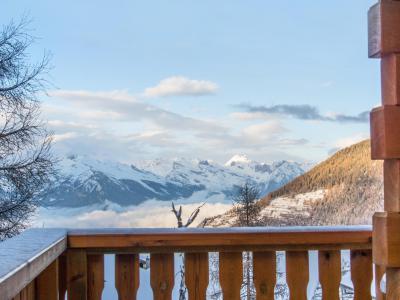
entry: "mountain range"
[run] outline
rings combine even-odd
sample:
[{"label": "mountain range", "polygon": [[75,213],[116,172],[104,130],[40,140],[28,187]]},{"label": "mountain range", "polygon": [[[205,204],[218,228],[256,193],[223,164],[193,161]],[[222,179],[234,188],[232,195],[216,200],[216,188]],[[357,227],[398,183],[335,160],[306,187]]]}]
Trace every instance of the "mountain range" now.
[{"label": "mountain range", "polygon": [[41,201],[41,205],[47,207],[80,207],[98,204],[115,203],[121,206],[137,205],[147,200],[159,200],[166,201],[188,199],[196,196],[200,191],[203,202],[212,197],[219,197],[219,199],[231,199],[237,188],[246,182],[250,182],[260,189],[262,196],[277,189],[302,174],[310,168],[311,164],[286,161],[278,161],[271,164],[253,161],[244,155],[235,155],[223,165],[217,163],[210,160],[176,158],[172,159],[158,159],[138,162],[134,164],[126,164],[108,160],[99,160],[88,156],[70,155],[58,161],[58,169]]},{"label": "mountain range", "polygon": [[[269,193],[258,202],[261,207],[260,225],[265,226],[332,225],[344,225],[371,224],[373,212],[383,210],[383,169],[381,161],[372,161],[370,157],[370,140],[366,140],[341,150],[303,174],[279,188]],[[210,219],[207,224],[211,226],[235,226],[235,216],[231,210],[223,214]]]}]

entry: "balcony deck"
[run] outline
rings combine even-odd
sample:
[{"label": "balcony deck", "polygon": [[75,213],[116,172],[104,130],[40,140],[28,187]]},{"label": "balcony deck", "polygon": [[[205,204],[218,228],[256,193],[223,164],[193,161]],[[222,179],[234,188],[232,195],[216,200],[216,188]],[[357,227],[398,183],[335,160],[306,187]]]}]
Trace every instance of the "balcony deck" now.
[{"label": "balcony deck", "polygon": [[[240,299],[243,269],[243,251],[251,251],[253,255],[253,270],[256,299],[274,299],[274,289],[276,282],[276,251],[286,251],[286,281],[290,291],[290,299],[298,300],[307,299],[307,287],[309,279],[309,250],[318,250],[319,281],[322,287],[323,299],[339,299],[339,289],[341,278],[341,261],[340,250],[350,250],[351,276],[354,288],[354,299],[366,300],[371,298],[370,288],[373,280],[373,268],[371,251],[372,243],[372,228],[368,226],[336,227],[231,228],[221,229],[105,229],[33,229],[0,244],[0,299],[49,300],[64,299],[68,290],[69,300],[100,300],[104,283],[104,254],[115,254],[115,285],[120,299],[135,299],[140,284],[139,271],[139,253],[150,253],[150,281],[154,299],[172,299],[175,273],[174,266],[174,253],[181,252],[185,253],[185,283],[188,290],[189,299],[206,299],[206,292],[209,282],[209,252],[219,252],[219,281],[225,299]],[[375,276],[380,277],[383,272],[377,267]]]}]

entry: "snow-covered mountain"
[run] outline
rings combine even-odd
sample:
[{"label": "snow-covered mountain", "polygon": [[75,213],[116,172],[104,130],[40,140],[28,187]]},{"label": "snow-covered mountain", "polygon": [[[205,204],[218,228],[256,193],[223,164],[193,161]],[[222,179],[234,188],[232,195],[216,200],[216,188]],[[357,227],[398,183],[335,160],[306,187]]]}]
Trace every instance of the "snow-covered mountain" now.
[{"label": "snow-covered mountain", "polygon": [[[371,150],[370,145],[370,140],[365,140],[341,150],[292,181],[267,194],[260,202],[262,208],[260,222],[263,226],[275,226],[330,225],[358,225],[371,223],[374,212],[383,210],[383,167],[381,161],[372,161],[370,157]],[[237,218],[232,210],[208,219],[208,225],[217,227],[234,226]]]},{"label": "snow-covered mountain", "polygon": [[275,162],[271,164],[255,162],[243,155],[234,155],[224,166],[209,160],[189,159],[178,158],[174,159],[159,159],[148,161],[142,161],[131,165],[110,161],[98,160],[85,156],[72,155],[64,158],[59,163],[59,170],[53,180],[50,188],[43,197],[42,206],[73,207],[78,207],[98,204],[115,203],[122,206],[135,205],[150,199],[169,201],[190,198],[194,193],[202,191],[206,201],[208,197],[219,195],[226,199],[230,199],[235,192],[236,188],[247,181],[257,184],[263,196],[280,187],[309,169],[310,165],[286,161]]}]

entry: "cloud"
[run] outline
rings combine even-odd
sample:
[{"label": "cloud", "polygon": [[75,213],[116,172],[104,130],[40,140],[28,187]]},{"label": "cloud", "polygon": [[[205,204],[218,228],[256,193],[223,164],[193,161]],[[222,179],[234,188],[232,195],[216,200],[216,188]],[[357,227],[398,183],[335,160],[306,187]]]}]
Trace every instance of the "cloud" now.
[{"label": "cloud", "polygon": [[259,120],[265,119],[265,113],[260,112],[256,113],[250,112],[234,112],[230,114],[230,117],[236,120],[242,121],[246,121]]},{"label": "cloud", "polygon": [[65,132],[67,133],[58,134],[54,134],[53,136],[53,140],[55,143],[67,140],[67,139],[71,139],[76,137],[79,135],[75,132]]},{"label": "cloud", "polygon": [[46,118],[51,119],[48,123],[51,130],[56,133],[55,149],[60,155],[77,154],[94,155],[98,158],[110,158],[126,162],[157,157],[194,157],[212,159],[222,162],[234,153],[245,152],[260,157],[268,156],[281,159],[290,158],[284,151],[292,146],[305,146],[309,141],[301,137],[289,137],[290,132],[279,119],[265,119],[265,113],[260,113],[264,118],[252,118],[255,114],[247,112],[243,114],[253,122],[247,126],[230,118],[223,120],[210,120],[195,118],[179,114],[143,101],[125,91],[99,91],[57,90],[50,92],[53,101],[47,103]]},{"label": "cloud", "polygon": [[325,88],[328,88],[334,85],[334,81],[326,81],[322,83],[321,86]]},{"label": "cloud", "polygon": [[195,80],[180,76],[174,76],[161,80],[159,84],[153,87],[148,88],[143,92],[144,96],[149,97],[157,97],[180,96],[201,96],[213,94],[218,90],[218,85],[210,81],[202,80]]},{"label": "cloud", "polygon": [[224,130],[221,126],[213,122],[205,121],[180,115],[147,103],[140,101],[125,91],[98,92],[84,91],[56,90],[49,93],[50,95],[67,101],[71,104],[84,109],[76,111],[83,117],[92,117],[97,120],[101,119],[105,120],[137,122],[143,121],[152,123],[165,129],[165,128],[182,131],[193,130],[197,131],[212,130]]},{"label": "cloud", "polygon": [[240,129],[238,132],[211,132],[199,133],[196,137],[203,139],[205,144],[210,148],[219,149],[233,149],[237,152],[246,152],[255,149],[261,152],[262,151],[272,149],[278,150],[280,148],[284,148],[291,145],[304,145],[308,143],[308,140],[302,138],[298,139],[285,138],[284,135],[290,131],[283,126],[278,120],[271,120],[270,121],[251,125]]},{"label": "cloud", "polygon": [[[37,217],[33,224],[34,226],[43,227],[58,227],[62,226],[71,228],[76,227],[84,228],[93,227],[123,227],[127,228],[144,227],[176,227],[176,218],[171,212],[170,202],[149,200],[137,206],[126,207],[122,212],[119,206],[112,204],[110,210],[94,210],[82,211],[72,209],[66,210],[58,210],[41,208]],[[206,203],[202,208],[199,215],[192,227],[197,226],[204,218],[213,216],[224,213],[232,207],[232,204],[216,202],[218,203]],[[190,213],[198,207],[202,202],[196,203],[182,204],[183,210],[183,218],[186,219]]]},{"label": "cloud", "polygon": [[260,113],[267,114],[275,114],[282,115],[302,120],[309,120],[326,121],[344,123],[365,123],[369,122],[369,111],[362,112],[357,115],[353,115],[339,114],[335,113],[326,115],[321,114],[317,108],[313,106],[309,105],[283,105],[263,106],[241,105],[239,106],[245,109],[247,113],[251,113],[256,114],[259,118]]},{"label": "cloud", "polygon": [[128,136],[127,139],[135,142],[158,147],[185,147],[185,142],[181,141],[175,136],[167,131],[159,130],[148,130],[150,131],[145,131],[138,133],[133,134]]},{"label": "cloud", "polygon": [[245,137],[257,139],[262,139],[266,137],[270,137],[284,132],[288,130],[282,126],[279,122],[265,122],[260,124],[256,124],[246,127],[242,130],[242,136]]},{"label": "cloud", "polygon": [[357,143],[362,141],[368,139],[369,137],[367,133],[357,133],[355,135],[339,139],[335,141],[333,146],[328,152],[328,154],[332,154],[342,149],[350,146]]}]

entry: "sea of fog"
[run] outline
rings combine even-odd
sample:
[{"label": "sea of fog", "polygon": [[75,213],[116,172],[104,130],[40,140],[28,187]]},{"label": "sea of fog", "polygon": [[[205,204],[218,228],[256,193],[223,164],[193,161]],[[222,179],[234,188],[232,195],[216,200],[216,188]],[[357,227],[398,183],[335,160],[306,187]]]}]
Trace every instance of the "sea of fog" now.
[{"label": "sea of fog", "polygon": [[[171,210],[171,201],[148,200],[138,205],[130,206],[120,206],[112,202],[95,205],[76,208],[54,207],[40,207],[32,220],[32,227],[43,227],[47,228],[51,227],[74,228],[78,227],[83,228],[108,227],[130,228],[135,227],[177,227],[176,219]],[[202,192],[198,192],[188,199],[181,199],[174,201],[176,206],[182,206],[183,210],[183,220],[185,221],[194,210],[201,205],[203,205],[198,216],[192,226],[193,227],[197,226],[204,218],[218,215],[224,213],[232,207],[232,201],[228,200],[222,195],[218,195],[208,196]]]}]

